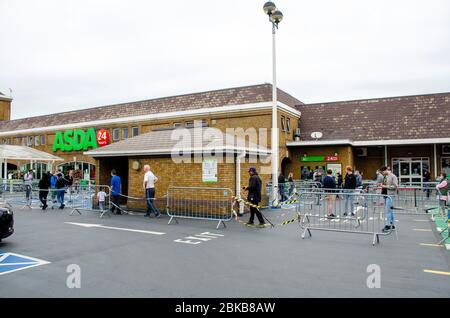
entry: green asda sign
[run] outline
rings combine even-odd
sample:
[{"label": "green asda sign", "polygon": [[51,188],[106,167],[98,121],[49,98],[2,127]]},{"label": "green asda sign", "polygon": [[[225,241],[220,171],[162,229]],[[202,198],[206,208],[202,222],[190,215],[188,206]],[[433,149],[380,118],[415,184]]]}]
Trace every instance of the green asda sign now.
[{"label": "green asda sign", "polygon": [[79,129],[71,130],[67,130],[63,132],[56,132],[56,133],[53,145],[53,153],[59,150],[64,152],[75,151],[85,151],[89,149],[94,149],[98,148],[95,129],[94,128],[90,128],[86,131]]},{"label": "green asda sign", "polygon": [[320,162],[324,161],[325,157],[323,156],[304,156],[302,157],[301,158],[301,162]]}]

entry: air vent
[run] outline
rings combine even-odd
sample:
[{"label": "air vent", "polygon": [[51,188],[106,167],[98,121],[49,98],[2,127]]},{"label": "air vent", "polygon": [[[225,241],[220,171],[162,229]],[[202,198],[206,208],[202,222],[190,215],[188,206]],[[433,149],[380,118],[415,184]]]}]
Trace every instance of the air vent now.
[{"label": "air vent", "polygon": [[365,147],[361,147],[363,148],[356,148],[356,156],[359,157],[366,157],[367,155],[367,148]]}]

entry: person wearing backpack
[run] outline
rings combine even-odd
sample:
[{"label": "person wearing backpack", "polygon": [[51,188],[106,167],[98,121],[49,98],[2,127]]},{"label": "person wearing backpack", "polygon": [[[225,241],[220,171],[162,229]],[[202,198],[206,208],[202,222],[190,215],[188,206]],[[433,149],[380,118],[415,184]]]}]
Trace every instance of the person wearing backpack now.
[{"label": "person wearing backpack", "polygon": [[57,190],[57,200],[60,205],[59,209],[64,209],[65,206],[64,201],[64,196],[66,189],[66,182],[62,174],[63,173],[58,173],[57,178],[58,178],[55,186]]}]

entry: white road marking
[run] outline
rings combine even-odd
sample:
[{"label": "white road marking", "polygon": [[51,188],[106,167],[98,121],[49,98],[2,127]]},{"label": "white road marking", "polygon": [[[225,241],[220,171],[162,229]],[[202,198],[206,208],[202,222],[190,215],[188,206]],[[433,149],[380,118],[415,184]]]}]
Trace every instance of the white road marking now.
[{"label": "white road marking", "polygon": [[[27,269],[38,266],[50,264],[50,262],[35,258],[19,254],[13,253],[5,253],[0,255],[0,276],[3,275]],[[29,259],[31,261],[29,262],[25,262],[7,263],[1,264],[1,262],[8,258],[10,256],[15,256],[21,258]],[[3,272],[1,272],[1,267],[4,266],[4,267],[11,266],[19,266],[21,265],[25,265],[25,266],[15,269],[10,270]]]},{"label": "white road marking", "polygon": [[79,226],[87,228],[101,228],[106,229],[123,231],[139,233],[147,234],[160,235],[164,235],[167,233],[162,232],[150,231],[133,229],[116,227],[104,226],[100,224],[94,224],[80,223],[64,222],[67,224]]},{"label": "white road marking", "polygon": [[203,242],[207,242],[220,237],[224,237],[224,235],[215,233],[207,232],[203,232],[203,233],[185,237],[186,238],[174,240],[174,242],[188,244],[193,245],[197,245]]}]

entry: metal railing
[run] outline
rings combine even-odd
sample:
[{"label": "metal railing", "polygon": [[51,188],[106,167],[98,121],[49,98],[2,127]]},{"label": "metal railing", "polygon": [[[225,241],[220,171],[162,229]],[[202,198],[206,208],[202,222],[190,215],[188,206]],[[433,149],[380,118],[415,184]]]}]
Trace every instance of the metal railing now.
[{"label": "metal railing", "polygon": [[[10,188],[6,191],[0,191],[0,202],[14,206],[21,206],[21,209],[43,208],[45,206],[50,209],[61,208],[67,207],[71,209],[70,216],[76,212],[80,215],[82,210],[100,212],[101,218],[110,211],[110,193],[111,191],[109,186],[95,186],[91,185],[86,187],[69,187],[58,189],[53,188],[49,189],[42,189],[32,186],[23,186],[18,185]],[[98,192],[105,191],[105,200],[101,205],[98,199]]]},{"label": "metal railing", "polygon": [[[100,219],[105,215],[111,216],[111,190],[110,186],[104,185],[90,185],[84,188],[80,188],[72,187],[67,189],[69,196],[69,206],[72,210],[70,214],[71,216],[76,212],[81,215],[81,211],[89,211],[100,212]],[[101,202],[100,199],[105,199]]]},{"label": "metal railing", "polygon": [[[389,193],[393,200],[393,204],[397,213],[414,215],[430,213],[428,212],[432,209],[439,207],[438,198],[438,194],[436,188],[432,188],[431,186],[422,187],[416,186],[402,186],[404,185],[398,187],[394,194]],[[373,186],[366,189],[367,193],[377,194],[381,194],[381,187]]]},{"label": "metal railing", "polygon": [[218,221],[217,228],[219,228],[221,224],[226,228],[225,221],[231,221],[233,214],[232,208],[233,206],[233,191],[228,188],[196,187],[169,187],[167,194],[167,206],[166,208],[168,216],[170,216],[169,225],[174,220],[178,223],[177,218],[196,219]]},{"label": "metal railing", "polygon": [[334,192],[330,189],[323,192],[306,192],[300,193],[300,199],[297,205],[297,212],[300,218],[300,224],[302,231],[301,237],[304,239],[307,233],[312,237],[311,230],[338,232],[371,235],[373,238],[372,245],[379,243],[379,237],[390,235],[393,231],[397,236],[397,231],[394,220],[392,223],[386,222],[386,215],[384,206],[379,203],[387,203],[392,207],[392,198],[389,196],[384,196],[375,194],[342,192]]}]

